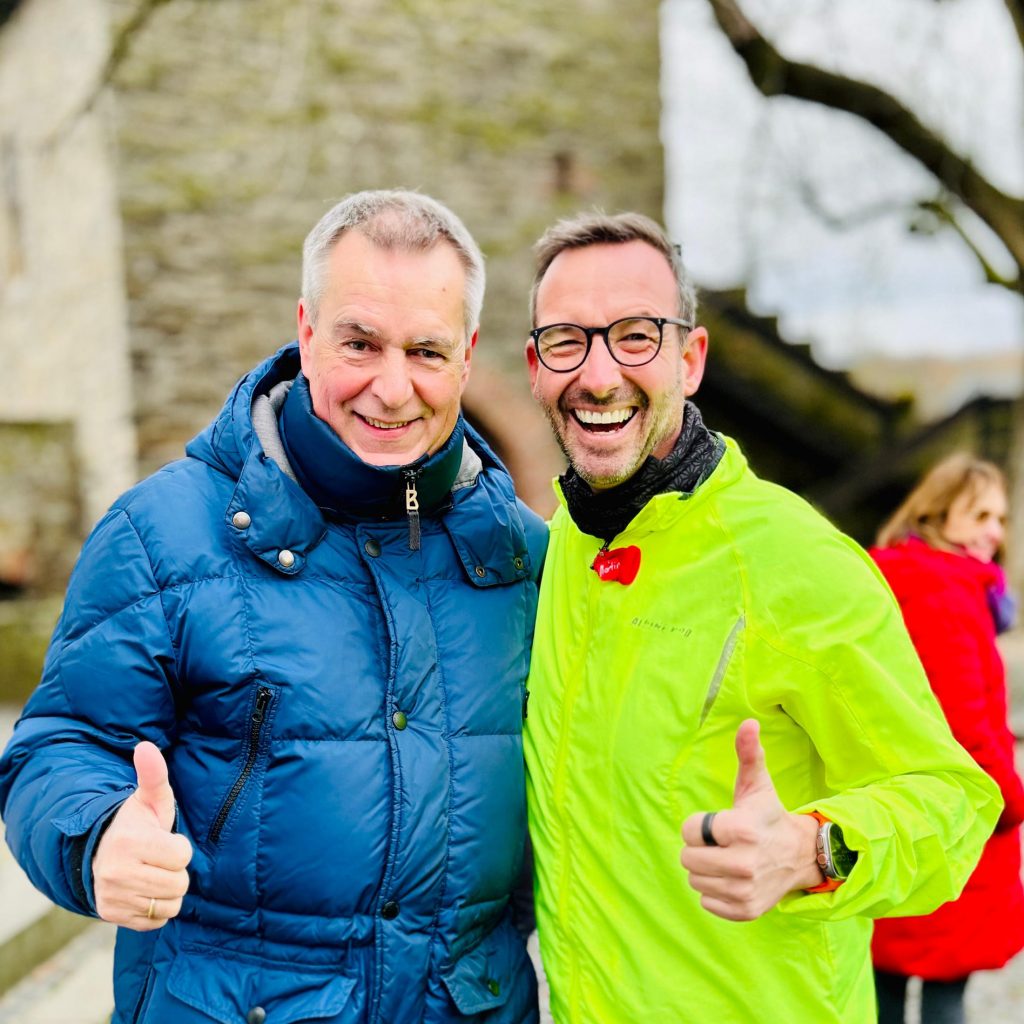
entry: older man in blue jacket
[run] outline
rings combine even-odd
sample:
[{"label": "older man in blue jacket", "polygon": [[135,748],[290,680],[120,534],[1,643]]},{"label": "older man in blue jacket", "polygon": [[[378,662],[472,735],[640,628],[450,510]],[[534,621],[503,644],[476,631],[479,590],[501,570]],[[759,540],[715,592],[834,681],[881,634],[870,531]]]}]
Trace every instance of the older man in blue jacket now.
[{"label": "older man in blue jacket", "polygon": [[120,498],[92,532],[75,569],[41,680],[0,763],[0,805],[13,851],[35,884],[63,907],[117,923],[114,1024],[349,1022],[532,1022],[537,1016],[534,974],[508,909],[525,838],[521,727],[544,527],[515,497],[507,471],[460,414],[485,286],[482,258],[468,231],[449,210],[423,195],[398,191],[354,194],[331,210],[306,238],[297,339],[241,379],[213,424],[188,445],[185,458],[164,468]]}]

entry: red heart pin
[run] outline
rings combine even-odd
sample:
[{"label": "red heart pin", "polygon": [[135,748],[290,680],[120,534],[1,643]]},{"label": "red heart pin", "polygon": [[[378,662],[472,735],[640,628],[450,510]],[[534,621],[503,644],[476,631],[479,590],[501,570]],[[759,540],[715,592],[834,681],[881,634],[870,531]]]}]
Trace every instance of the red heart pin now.
[{"label": "red heart pin", "polygon": [[616,581],[624,585],[630,585],[637,576],[641,559],[641,550],[635,546],[627,547],[599,551],[592,564],[592,568],[602,581]]}]

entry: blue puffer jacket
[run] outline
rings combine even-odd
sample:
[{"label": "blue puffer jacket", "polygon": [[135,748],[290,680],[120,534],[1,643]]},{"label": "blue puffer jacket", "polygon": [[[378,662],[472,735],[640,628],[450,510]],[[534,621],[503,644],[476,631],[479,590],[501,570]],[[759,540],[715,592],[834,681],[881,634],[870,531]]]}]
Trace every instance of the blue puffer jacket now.
[{"label": "blue puffer jacket", "polygon": [[468,429],[461,473],[443,511],[422,521],[422,548],[413,551],[405,518],[328,519],[265,451],[250,416],[254,398],[299,372],[294,344],[265,362],[238,384],[215,423],[189,445],[188,458],[168,466],[124,495],[92,532],[73,575],[39,688],[30,701],[0,764],[0,803],[11,848],[37,887],[66,908],[92,914],[91,856],[104,824],[133,788],[132,750],[144,738],[164,749],[178,803],[178,828],[192,841],[191,887],[180,916],[155,933],[119,930],[115,966],[116,1024],[351,1022],[535,1022],[536,986],[523,941],[510,922],[509,898],[522,861],[525,821],[521,730],[539,570],[547,534],[541,521],[515,500],[510,477],[481,439]]}]

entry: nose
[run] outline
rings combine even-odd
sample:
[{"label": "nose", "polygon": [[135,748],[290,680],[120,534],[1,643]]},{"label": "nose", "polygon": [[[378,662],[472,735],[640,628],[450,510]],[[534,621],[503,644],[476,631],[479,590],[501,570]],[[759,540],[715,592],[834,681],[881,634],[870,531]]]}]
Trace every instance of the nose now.
[{"label": "nose", "polygon": [[413,393],[412,381],[405,351],[387,351],[382,359],[371,385],[371,392],[382,404],[385,408],[397,410],[409,401]]},{"label": "nose", "polygon": [[603,335],[595,333],[586,359],[580,370],[579,382],[580,386],[598,398],[605,397],[614,392],[622,383],[621,367],[613,358]]},{"label": "nose", "polygon": [[993,519],[989,525],[989,536],[991,540],[997,547],[1001,545],[1005,538],[1005,527],[1003,523],[997,519]]}]

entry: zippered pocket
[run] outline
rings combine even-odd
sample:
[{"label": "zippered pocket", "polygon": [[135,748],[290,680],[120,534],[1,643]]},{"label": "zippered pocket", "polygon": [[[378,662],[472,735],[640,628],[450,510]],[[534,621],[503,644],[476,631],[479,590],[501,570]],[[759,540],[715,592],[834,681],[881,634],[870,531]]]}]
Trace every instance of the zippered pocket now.
[{"label": "zippered pocket", "polygon": [[147,971],[142,989],[138,999],[136,1007],[131,1019],[133,1024],[139,1024],[143,1021],[146,1014],[154,986],[155,978],[155,971],[151,964]]},{"label": "zippered pocket", "polygon": [[214,819],[208,834],[208,845],[212,847],[218,843],[231,813],[244,791],[256,768],[272,703],[275,695],[273,689],[261,683],[257,689],[245,742],[245,750],[242,766]]}]

